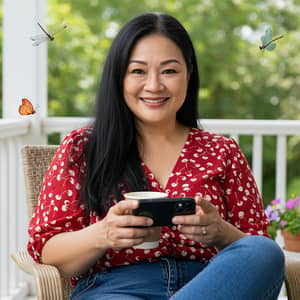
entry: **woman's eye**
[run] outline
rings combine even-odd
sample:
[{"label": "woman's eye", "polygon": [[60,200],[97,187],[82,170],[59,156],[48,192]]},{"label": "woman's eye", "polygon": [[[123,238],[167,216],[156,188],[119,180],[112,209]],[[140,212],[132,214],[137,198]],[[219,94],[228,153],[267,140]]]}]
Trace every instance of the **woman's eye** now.
[{"label": "woman's eye", "polygon": [[141,69],[133,69],[131,72],[131,73],[136,74],[144,74],[144,71]]},{"label": "woman's eye", "polygon": [[175,69],[167,69],[163,71],[163,74],[172,74],[177,73]]}]

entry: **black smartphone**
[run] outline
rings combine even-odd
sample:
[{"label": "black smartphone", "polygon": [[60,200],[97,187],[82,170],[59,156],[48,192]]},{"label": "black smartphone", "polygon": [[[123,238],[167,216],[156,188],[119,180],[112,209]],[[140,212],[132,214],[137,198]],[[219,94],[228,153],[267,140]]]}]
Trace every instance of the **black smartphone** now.
[{"label": "black smartphone", "polygon": [[173,225],[172,218],[177,215],[187,215],[195,213],[195,202],[194,198],[190,197],[178,197],[176,198],[166,198],[144,199],[139,199],[139,207],[133,210],[133,215],[140,216],[144,216],[149,217],[153,219],[153,226],[169,226]]}]

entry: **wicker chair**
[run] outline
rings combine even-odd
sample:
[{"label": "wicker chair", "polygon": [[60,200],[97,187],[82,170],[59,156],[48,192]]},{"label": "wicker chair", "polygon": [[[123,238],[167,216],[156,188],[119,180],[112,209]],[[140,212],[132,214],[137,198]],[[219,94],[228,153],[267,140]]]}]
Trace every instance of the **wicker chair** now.
[{"label": "wicker chair", "polygon": [[[11,255],[16,264],[24,271],[33,275],[36,283],[36,292],[38,300],[58,300],[69,299],[71,288],[69,280],[62,278],[57,268],[50,265],[40,264],[33,261],[33,260],[27,251],[20,251]],[[30,219],[32,215],[37,202],[41,184],[45,173],[54,155],[58,148],[58,146],[24,146],[22,149],[23,166],[25,179],[25,184],[27,199],[28,216]]]},{"label": "wicker chair", "polygon": [[[34,262],[29,254],[25,250],[11,255],[16,264],[24,271],[33,275],[36,283],[37,299],[40,300],[61,300],[68,299],[71,291],[71,287],[68,280],[61,277],[59,272],[56,267],[49,265],[41,264]],[[22,149],[22,153],[24,168],[26,190],[28,205],[28,215],[30,219],[37,201],[41,184],[45,173],[54,155],[57,150],[58,146],[24,146]],[[289,300],[300,300],[300,261],[295,261],[287,258],[286,265],[286,287]]]}]

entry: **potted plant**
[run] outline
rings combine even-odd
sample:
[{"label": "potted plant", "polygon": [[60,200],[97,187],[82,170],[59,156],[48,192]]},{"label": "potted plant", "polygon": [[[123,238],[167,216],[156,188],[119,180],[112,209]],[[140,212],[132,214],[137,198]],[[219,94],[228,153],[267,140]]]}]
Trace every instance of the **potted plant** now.
[{"label": "potted plant", "polygon": [[276,238],[278,230],[282,230],[281,231],[284,241],[284,249],[289,251],[293,251],[300,252],[300,197],[296,197],[289,199],[283,204],[281,199],[272,200],[270,204],[266,207],[265,212],[270,222],[268,229],[269,235],[274,239]]}]

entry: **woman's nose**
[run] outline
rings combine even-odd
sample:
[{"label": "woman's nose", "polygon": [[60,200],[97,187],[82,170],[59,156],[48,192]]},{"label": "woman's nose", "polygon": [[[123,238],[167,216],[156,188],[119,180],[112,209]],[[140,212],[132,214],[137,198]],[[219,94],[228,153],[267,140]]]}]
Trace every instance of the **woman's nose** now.
[{"label": "woman's nose", "polygon": [[159,91],[163,89],[163,85],[159,76],[160,75],[154,74],[149,74],[146,79],[146,81],[144,87],[145,90],[152,91],[152,92]]}]

